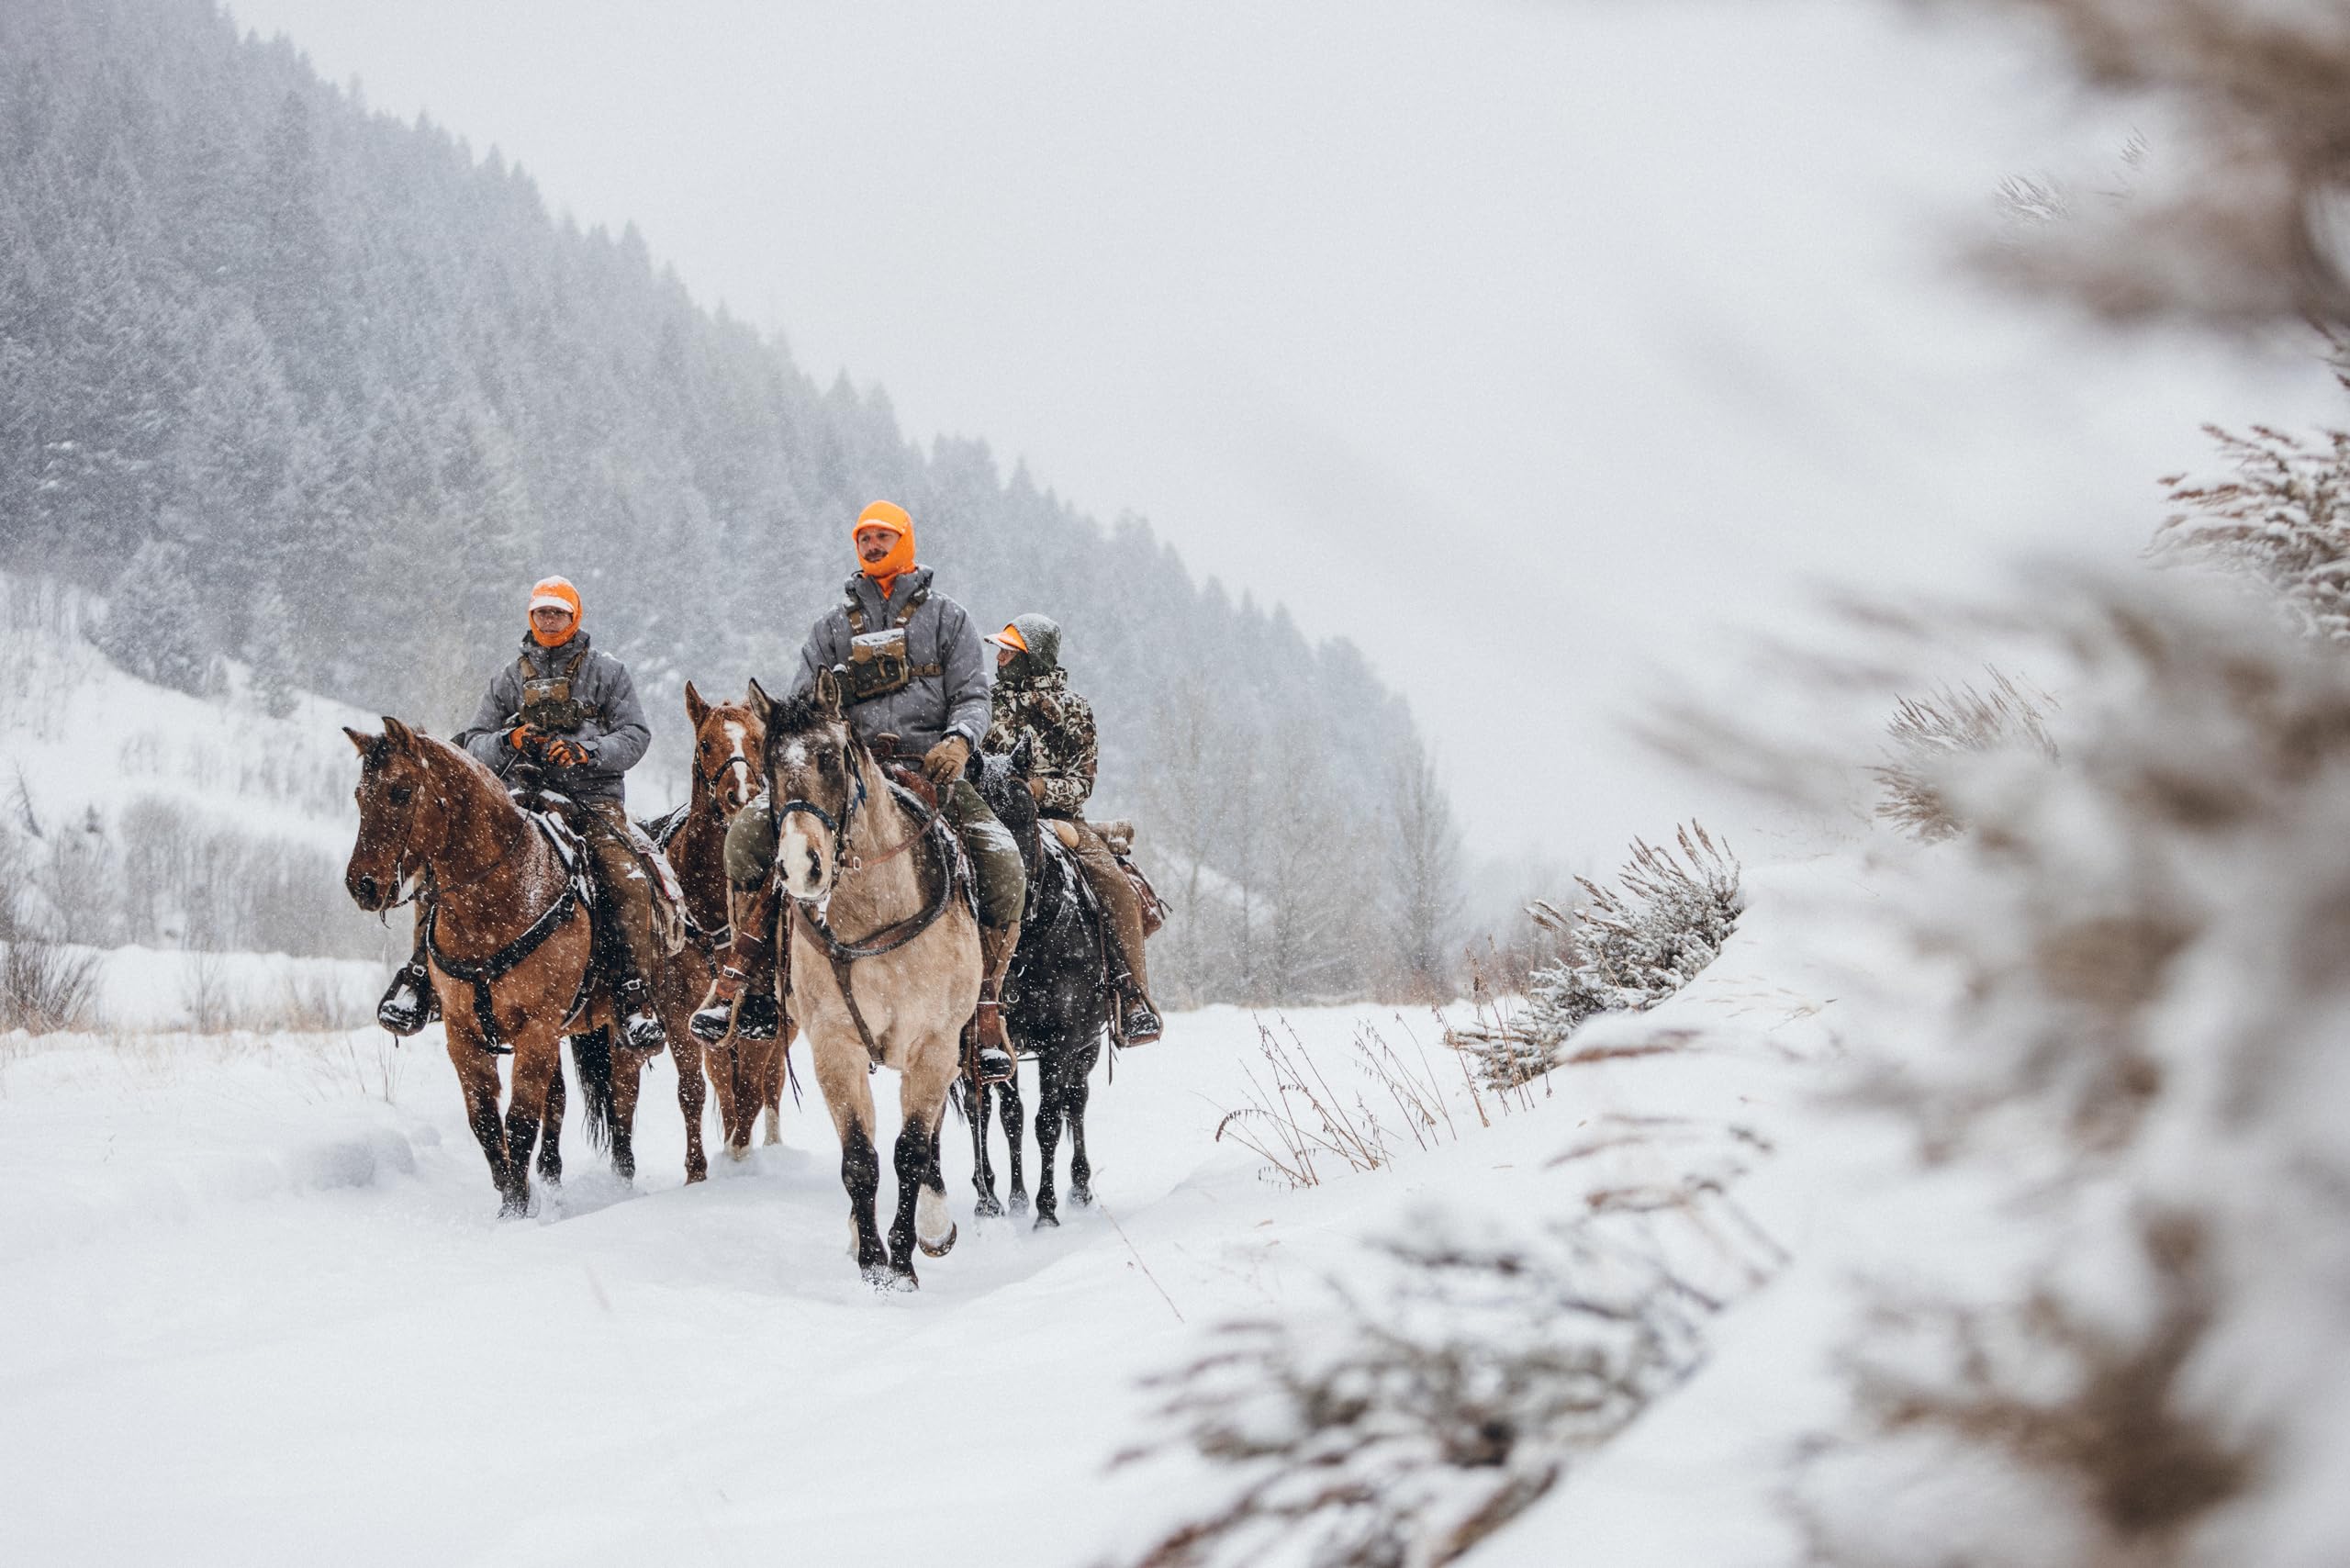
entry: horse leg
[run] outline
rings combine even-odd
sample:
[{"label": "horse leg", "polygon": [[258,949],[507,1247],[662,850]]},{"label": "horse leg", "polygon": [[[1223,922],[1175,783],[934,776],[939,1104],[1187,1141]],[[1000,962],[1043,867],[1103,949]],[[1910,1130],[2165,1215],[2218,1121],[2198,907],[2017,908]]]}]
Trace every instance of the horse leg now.
[{"label": "horse leg", "polygon": [[468,1123],[486,1156],[494,1182],[503,1197],[511,1188],[506,1137],[499,1114],[499,1082],[496,1057],[480,1047],[467,1031],[452,1019],[448,1025],[446,1047],[466,1101]]},{"label": "horse leg", "polygon": [[1069,1198],[1077,1205],[1089,1208],[1093,1202],[1090,1183],[1091,1170],[1086,1146],[1085,1120],[1090,1096],[1090,1071],[1099,1053],[1099,1045],[1091,1045],[1072,1054],[1076,1059],[1065,1091],[1065,1103],[1072,1150]]},{"label": "horse leg", "polygon": [[669,1029],[670,1052],[677,1070],[677,1098],[687,1137],[686,1181],[688,1185],[706,1179],[708,1167],[702,1135],[703,1110],[707,1095],[702,1044],[680,1025]]},{"label": "horse leg", "polygon": [[867,1282],[879,1287],[893,1283],[887,1253],[878,1233],[875,1212],[880,1162],[873,1141],[874,1114],[867,1071],[867,1056],[861,1045],[834,1040],[814,1045],[815,1072],[842,1147],[842,1179],[850,1203],[851,1252]]},{"label": "horse leg", "polygon": [[1005,1211],[996,1193],[996,1182],[987,1137],[987,1128],[993,1087],[983,1087],[978,1092],[976,1106],[970,1107],[974,1159],[975,1215],[981,1217],[1000,1216]]},{"label": "horse leg", "polygon": [[612,1050],[613,1091],[610,1153],[613,1170],[623,1180],[632,1182],[636,1172],[632,1138],[633,1121],[641,1091],[641,1078],[646,1058],[619,1042],[616,1020]]},{"label": "horse leg", "polygon": [[890,1235],[892,1268],[912,1283],[912,1247],[917,1243],[927,1256],[943,1257],[953,1246],[957,1237],[946,1200],[939,1154],[939,1142],[947,1092],[960,1062],[957,1034],[934,1037],[909,1055],[901,1079],[901,1099],[905,1113],[892,1156],[898,1181],[897,1215]]},{"label": "horse leg", "polygon": [[567,1086],[558,1058],[556,1068],[550,1077],[545,1102],[544,1120],[537,1164],[539,1178],[551,1186],[559,1185],[562,1179],[561,1136],[567,1105]]},{"label": "horse leg", "polygon": [[795,1026],[786,1021],[777,1039],[767,1044],[762,1059],[760,1100],[764,1112],[764,1144],[772,1146],[780,1143],[779,1112],[790,1044],[796,1032]]},{"label": "horse leg", "polygon": [[1039,1105],[1035,1119],[1039,1167],[1035,1196],[1035,1228],[1059,1226],[1055,1187],[1058,1150],[1065,1108],[1064,1068],[1061,1049],[1048,1049],[1039,1055]]},{"label": "horse leg", "polygon": [[517,1040],[514,1048],[511,1092],[505,1124],[509,1181],[502,1213],[510,1217],[527,1215],[530,1193],[529,1164],[548,1099],[550,1078],[560,1073],[559,1047],[554,1036],[546,1035],[534,1039]]},{"label": "horse leg", "polygon": [[1007,1141],[1010,1173],[1010,1212],[1014,1215],[1026,1214],[1030,1207],[1024,1172],[1025,1110],[1015,1070],[1014,1077],[1000,1086],[1002,1096],[999,1116]]}]

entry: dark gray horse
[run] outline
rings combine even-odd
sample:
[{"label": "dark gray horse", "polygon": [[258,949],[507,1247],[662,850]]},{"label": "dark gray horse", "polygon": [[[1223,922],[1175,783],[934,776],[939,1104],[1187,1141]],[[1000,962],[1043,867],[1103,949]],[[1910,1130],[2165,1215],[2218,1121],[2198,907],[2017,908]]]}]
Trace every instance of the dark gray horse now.
[{"label": "dark gray horse", "polygon": [[[1099,1058],[1114,1000],[1108,978],[1107,935],[1102,911],[1075,862],[1043,825],[1025,784],[1030,759],[1024,740],[1010,756],[985,755],[977,761],[979,790],[1019,843],[1028,871],[1028,901],[1022,933],[1005,983],[1005,1027],[1016,1052],[1038,1062],[1039,1099],[1035,1126],[1040,1164],[1035,1199],[1036,1226],[1058,1226],[1055,1177],[1058,1147],[1065,1126],[1072,1141],[1069,1198],[1082,1207],[1091,1203],[1085,1126],[1090,1074]],[[1018,1215],[1028,1208],[1023,1165],[1023,1102],[1016,1080],[982,1092],[975,1118],[977,1211],[983,1215],[1002,1215],[986,1132],[990,1103],[996,1103],[1009,1148],[1010,1210]]]}]

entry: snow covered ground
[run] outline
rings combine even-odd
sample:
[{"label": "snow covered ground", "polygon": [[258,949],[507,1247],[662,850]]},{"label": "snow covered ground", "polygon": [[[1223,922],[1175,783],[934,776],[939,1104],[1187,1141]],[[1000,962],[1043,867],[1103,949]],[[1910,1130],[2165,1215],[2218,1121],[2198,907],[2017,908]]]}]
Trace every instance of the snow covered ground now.
[{"label": "snow covered ground", "polygon": [[[1545,1163],[1610,1114],[1751,1132],[1737,1194],[1796,1259],[1776,1282],[1716,1320],[1712,1363],[1481,1552],[1480,1562],[1786,1562],[1792,1539],[1774,1499],[1792,1442],[1832,1398],[1827,1367],[1852,1257],[1919,1218],[1918,1190],[1871,1180],[1905,1158],[1897,1139],[1823,1117],[1806,1090],[1835,1045],[1833,1002],[1783,962],[1788,924],[1834,859],[1762,876],[1745,926],[1699,982],[1654,1013],[1594,1024],[1577,1045],[1668,1047],[1563,1069],[1515,1103],[1471,1095],[1429,1019],[1368,1007],[1274,1019],[1341,1082],[1360,1027],[1449,1075],[1451,1126],[1382,1168],[1292,1191],[1214,1128],[1262,1075],[1258,1019],[1228,1008],[1176,1017],[1164,1042],[1124,1056],[1092,1100],[1098,1205],[1051,1232],[970,1216],[968,1142],[951,1121],[947,1166],[963,1239],[909,1297],[876,1296],[849,1265],[835,1142],[816,1102],[785,1114],[785,1142],[689,1188],[667,1066],[648,1074],[633,1190],[570,1129],[566,1182],[530,1221],[504,1224],[435,1030],[400,1049],[380,1034],[0,1037],[0,1504],[15,1562],[247,1561],[675,1562],[746,1552],[818,1562],[1083,1562],[1137,1548],[1214,1499],[1223,1482],[1188,1451],[1113,1470],[1111,1457],[1152,1434],[1145,1377],[1187,1360],[1215,1322],[1301,1305],[1361,1268],[1362,1242],[1424,1207],[1533,1215],[1571,1206],[1574,1179]],[[894,1079],[876,1080],[888,1126]]]}]

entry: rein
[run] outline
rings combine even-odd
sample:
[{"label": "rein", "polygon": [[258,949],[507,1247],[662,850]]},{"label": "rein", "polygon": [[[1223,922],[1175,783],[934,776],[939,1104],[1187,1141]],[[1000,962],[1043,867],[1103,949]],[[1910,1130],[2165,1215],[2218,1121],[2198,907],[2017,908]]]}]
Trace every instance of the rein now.
[{"label": "rein", "polygon": [[453,959],[442,951],[437,941],[437,926],[441,905],[436,902],[426,913],[426,943],[431,962],[451,978],[472,986],[475,1012],[482,1032],[481,1047],[494,1054],[512,1054],[496,1021],[490,984],[513,971],[566,922],[580,905],[576,885],[567,879],[563,892],[524,932],[487,957],[476,959]]}]

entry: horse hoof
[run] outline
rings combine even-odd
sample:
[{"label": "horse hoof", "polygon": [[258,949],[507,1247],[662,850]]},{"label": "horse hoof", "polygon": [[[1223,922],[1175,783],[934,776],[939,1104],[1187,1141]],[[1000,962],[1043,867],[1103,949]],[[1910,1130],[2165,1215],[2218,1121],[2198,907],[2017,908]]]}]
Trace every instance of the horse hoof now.
[{"label": "horse hoof", "polygon": [[917,1242],[924,1255],[934,1259],[944,1257],[951,1251],[958,1237],[958,1227],[951,1224],[944,1239],[934,1244],[918,1237]]},{"label": "horse hoof", "polygon": [[861,1271],[865,1282],[878,1293],[902,1293],[918,1289],[918,1279],[910,1265],[902,1268],[890,1264],[865,1265]]},{"label": "horse hoof", "polygon": [[975,1213],[978,1217],[986,1218],[1002,1217],[1005,1212],[1003,1204],[992,1195],[983,1193],[975,1203]]},{"label": "horse hoof", "polygon": [[1080,1186],[1071,1188],[1069,1196],[1071,1203],[1080,1207],[1091,1207],[1093,1201],[1090,1188]]},{"label": "horse hoof", "polygon": [[1039,1210],[1035,1216],[1033,1228],[1036,1229],[1052,1228],[1058,1228],[1061,1223],[1053,1212]]},{"label": "horse hoof", "polygon": [[707,1181],[707,1166],[688,1168],[685,1180],[688,1186]]},{"label": "horse hoof", "polygon": [[1024,1215],[1029,1212],[1030,1203],[1027,1194],[1023,1192],[1015,1191],[1012,1195],[1010,1201],[1010,1212],[1015,1215]]},{"label": "horse hoof", "polygon": [[511,1221],[528,1217],[529,1206],[528,1200],[508,1197],[501,1202],[498,1217],[502,1221]]},{"label": "horse hoof", "polygon": [[747,1146],[729,1144],[726,1148],[727,1157],[732,1163],[740,1164],[747,1161],[750,1158],[750,1151]]}]

